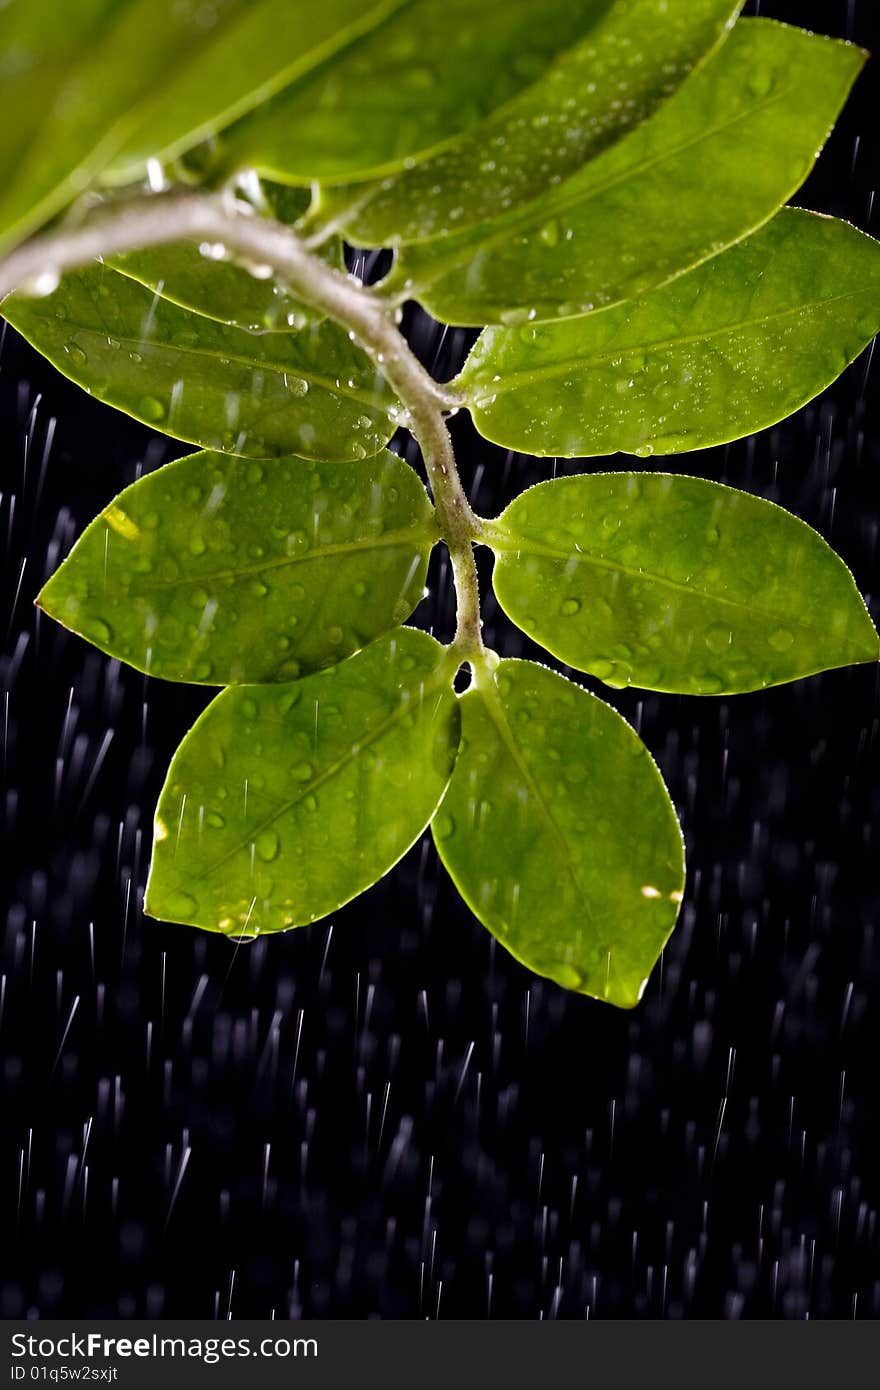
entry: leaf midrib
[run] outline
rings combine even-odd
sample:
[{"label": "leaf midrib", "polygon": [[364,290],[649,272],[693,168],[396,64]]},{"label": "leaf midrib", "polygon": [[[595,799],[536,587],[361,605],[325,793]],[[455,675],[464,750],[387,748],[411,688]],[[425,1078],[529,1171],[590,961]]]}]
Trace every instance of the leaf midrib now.
[{"label": "leaf midrib", "polygon": [[477,693],[483,700],[488,713],[506,749],[520,774],[563,856],[563,861],[578,895],[586,917],[594,925],[589,904],[589,891],[580,881],[574,865],[569,844],[557,822],[538,782],[522,755],[509,724],[497,689],[493,679],[490,684],[479,689]]},{"label": "leaf midrib", "polygon": [[509,554],[523,552],[569,565],[574,558],[596,568],[615,573],[643,582],[653,583],[691,597],[738,610],[751,617],[757,616],[772,622],[800,627],[815,637],[826,639],[828,634],[827,628],[818,627],[812,622],[794,614],[787,608],[781,613],[766,609],[756,604],[711,593],[690,584],[649,570],[634,569],[618,561],[596,555],[592,552],[578,549],[569,551],[518,537],[511,531],[509,545],[499,536],[492,534],[491,547]]},{"label": "leaf midrib", "polygon": [[324,559],[328,557],[353,554],[379,549],[391,549],[406,546],[412,542],[423,541],[425,548],[433,545],[436,538],[427,527],[403,529],[385,534],[375,538],[356,541],[332,543],[322,547],[317,547],[300,555],[279,557],[251,566],[182,576],[172,580],[157,580],[140,583],[136,587],[140,591],[172,589],[188,585],[198,585],[226,578],[245,578],[265,572]]},{"label": "leaf midrib", "polygon": [[[352,389],[345,385],[339,385],[316,373],[312,367],[295,364],[283,366],[272,361],[244,357],[232,351],[170,343],[162,339],[132,338],[108,328],[102,330],[70,320],[63,320],[63,327],[77,333],[106,342],[108,336],[118,343],[142,352],[157,351],[233,362],[254,371],[267,371],[278,377],[295,376],[308,379],[310,383],[329,394],[357,401],[375,409],[387,417],[389,409],[393,404],[393,398],[383,398],[365,390]],[[305,398],[297,396],[290,391],[290,405],[300,402]],[[215,327],[224,327],[211,320],[205,320]],[[164,301],[174,308],[180,308],[169,301]],[[49,315],[45,315],[52,322],[56,321]]]},{"label": "leaf midrib", "polygon": [[[187,874],[188,882],[202,882],[214,874],[252,844],[266,830],[272,827],[278,819],[286,815],[308,796],[313,794],[322,786],[396,725],[412,713],[412,706],[407,702],[401,701],[393,712],[382,720],[361,738],[354,740],[345,753],[331,763],[319,774],[298,788],[297,794],[283,803],[249,831],[246,838],[235,845],[218,860],[197,874]],[[444,671],[432,682],[420,682],[423,704],[427,697],[442,689],[448,682]]]},{"label": "leaf midrib", "polygon": [[[511,372],[501,376],[498,381],[487,381],[476,372],[470,378],[471,383],[491,389],[493,396],[504,394],[522,385],[529,385],[563,375],[574,366],[594,366],[643,351],[650,354],[704,343],[717,338],[742,332],[750,328],[757,328],[833,304],[865,295],[869,291],[867,287],[799,304],[790,308],[699,333],[654,341],[627,343],[606,352],[596,354],[567,356],[565,360],[539,367]],[[468,384],[466,365],[458,381],[464,380]]]},{"label": "leaf midrib", "polygon": [[[410,243],[403,248],[399,261],[400,272],[428,287],[455,269],[464,260],[501,244],[518,233],[528,231],[572,210],[587,207],[592,201],[625,182],[638,179],[649,170],[657,168],[743,122],[758,116],[787,97],[793,89],[788,86],[766,101],[741,111],[718,125],[701,131],[698,135],[633,164],[589,188],[560,188],[556,198],[542,194],[502,226],[486,223],[462,234],[462,241],[437,255],[432,255],[431,239]],[[426,248],[427,263],[423,279],[418,274],[418,256]],[[564,184],[575,183],[592,161],[588,160],[582,168],[568,177]],[[410,277],[409,246],[413,248],[416,275]],[[617,154],[616,148],[612,147],[608,154]]]}]

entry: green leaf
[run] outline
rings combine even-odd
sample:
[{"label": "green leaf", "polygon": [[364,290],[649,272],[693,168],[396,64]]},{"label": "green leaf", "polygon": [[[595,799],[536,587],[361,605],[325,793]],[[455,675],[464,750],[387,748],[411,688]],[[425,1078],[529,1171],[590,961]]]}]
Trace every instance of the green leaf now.
[{"label": "green leaf", "polygon": [[865,58],[860,49],[769,21],[740,21],[727,41],[652,118],[609,151],[533,203],[474,230],[403,249],[387,285],[402,297],[417,298],[443,321],[476,325],[571,317],[642,295],[739,240],[774,214],[806,177]]},{"label": "green leaf", "polygon": [[284,686],[230,687],[214,700],[176,751],[157,809],[154,848],[145,909],[151,915],[237,936],[251,936],[305,924],[333,911],[381,878],[418,838],[430,820],[446,788],[458,744],[459,714],[451,683],[454,666],[445,650],[425,633],[403,627],[339,665]]},{"label": "green leaf", "polygon": [[254,335],[187,311],[160,298],[135,281],[106,267],[97,266],[65,276],[55,292],[39,299],[16,295],[3,302],[3,316],[61,371],[95,395],[149,425],[191,443],[249,457],[268,457],[294,453],[307,458],[343,460],[372,456],[387,443],[395,429],[396,400],[364,352],[351,343],[345,331],[329,321],[297,332]]},{"label": "green leaf", "polygon": [[[224,255],[224,248],[183,241],[132,252],[106,261],[113,268],[143,284],[171,302],[212,319],[254,332],[285,331],[321,321],[324,316],[287,292],[271,275],[265,278]],[[308,207],[311,196],[307,189],[272,187],[263,212],[289,225]],[[344,268],[342,243],[333,237],[317,253],[337,268]]]},{"label": "green leaf", "polygon": [[576,320],[512,329],[488,329],[481,336],[455,385],[465,393],[480,433],[505,447],[543,455],[596,456],[620,451],[643,456],[692,450],[728,442],[778,422],[817,395],[858,355],[880,327],[880,246],[848,224],[797,209],[786,209],[754,236],[672,283],[632,303]]},{"label": "green leaf", "polygon": [[0,251],[57,213],[127,147],[124,177],[141,172],[147,157],[169,154],[207,133],[220,121],[247,108],[282,81],[306,69],[346,40],[346,25],[362,26],[389,9],[388,2],[365,8],[358,0],[329,0],[319,5],[291,5],[289,0],[212,0],[210,6],[163,0],[10,0],[0,8],[0,81],[6,118],[0,137]]},{"label": "green leaf", "polygon": [[543,483],[521,494],[489,528],[486,538],[497,554],[493,585],[502,610],[559,659],[616,687],[630,685],[683,694],[736,693],[771,686],[846,664],[879,660],[880,641],[848,569],[815,530],[774,504],[717,483],[678,475],[620,473],[570,477]]},{"label": "green leaf", "polygon": [[630,0],[599,10],[585,40],[561,55],[545,75],[501,110],[441,152],[387,179],[321,188],[311,225],[334,225],[359,246],[378,246],[418,241],[496,219],[501,211],[529,202],[638,125],[677,89],[694,66],[724,35],[740,7],[739,0]]},{"label": "green leaf", "polygon": [[520,962],[562,985],[622,1007],[634,1006],[675,923],[684,886],[683,846],[675,812],[656,765],[634,731],[612,708],[553,672],[530,662],[506,660],[461,698],[462,746],[446,796],[432,828],[442,860],[472,911]]},{"label": "green leaf", "polygon": [[[126,182],[138,176],[150,157],[172,159],[314,70],[339,59],[354,44],[407,4],[407,0],[376,0],[366,3],[350,0],[222,0],[228,19],[218,24],[215,4],[213,29],[204,34],[186,64],[175,62],[138,110],[111,170],[113,181]],[[205,26],[204,12],[196,5],[200,26]]]},{"label": "green leaf", "polygon": [[68,558],[43,589],[37,601],[46,612],[108,653],[153,676],[212,685],[289,680],[337,663],[408,617],[421,599],[430,551],[437,538],[432,508],[417,475],[393,453],[343,466],[286,458],[260,463],[202,452],[163,467],[127,488],[87,529]]},{"label": "green leaf", "polygon": [[531,83],[607,9],[611,0],[543,0],[539,15],[532,0],[409,0],[398,11],[311,76],[291,86],[225,133],[221,144],[229,167],[254,167],[286,181],[337,180],[395,170],[412,158],[448,144]]}]

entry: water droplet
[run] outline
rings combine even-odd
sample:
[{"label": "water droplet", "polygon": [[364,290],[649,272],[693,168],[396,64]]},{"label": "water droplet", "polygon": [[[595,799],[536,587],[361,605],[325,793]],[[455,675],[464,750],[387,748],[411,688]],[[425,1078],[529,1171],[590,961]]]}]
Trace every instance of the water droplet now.
[{"label": "water droplet", "polygon": [[290,392],[297,397],[303,397],[308,394],[310,388],[309,383],[306,379],[293,376],[287,376],[287,385]]},{"label": "water droplet", "polygon": [[709,650],[718,653],[726,651],[732,642],[733,635],[729,627],[724,624],[715,624],[708,629],[704,635],[704,641]]},{"label": "water droplet", "polygon": [[789,649],[794,643],[795,639],[794,635],[790,630],[783,628],[779,628],[771,634],[768,640],[771,647],[778,652],[782,652]]},{"label": "water droplet", "polygon": [[313,775],[313,769],[311,764],[307,762],[294,765],[290,770],[290,774],[293,779],[298,782],[306,782],[310,780]]},{"label": "water droplet", "polygon": [[773,89],[775,85],[775,76],[772,72],[758,70],[748,80],[748,90],[753,96],[760,97],[767,96]]},{"label": "water droplet", "polygon": [[96,617],[90,617],[82,628],[83,636],[97,643],[109,643],[112,639],[112,630],[106,622]]},{"label": "water droplet", "polygon": [[577,968],[566,962],[555,962],[547,965],[547,974],[564,988],[577,989],[583,987],[583,976]]},{"label": "water droplet", "polygon": [[560,613],[566,616],[570,616],[575,614],[581,610],[581,600],[574,597],[569,597],[562,602],[560,606]]},{"label": "water droplet", "polygon": [[169,896],[162,910],[167,911],[172,920],[184,920],[192,916],[197,907],[196,899],[190,894],[182,890],[175,890]]},{"label": "water droplet", "polygon": [[202,536],[197,533],[190,537],[189,546],[190,553],[194,556],[199,556],[205,553],[206,548],[206,544]]},{"label": "water droplet", "polygon": [[166,414],[166,408],[162,401],[153,396],[144,396],[138,404],[138,413],[146,422],[157,422],[163,420]]},{"label": "water droplet", "polygon": [[278,834],[273,830],[266,830],[258,836],[255,842],[255,851],[258,858],[265,862],[271,862],[278,856],[280,849],[280,840]]},{"label": "water droplet", "polygon": [[208,811],[205,818],[206,824],[212,828],[223,828],[225,824],[225,818],[218,811]]}]

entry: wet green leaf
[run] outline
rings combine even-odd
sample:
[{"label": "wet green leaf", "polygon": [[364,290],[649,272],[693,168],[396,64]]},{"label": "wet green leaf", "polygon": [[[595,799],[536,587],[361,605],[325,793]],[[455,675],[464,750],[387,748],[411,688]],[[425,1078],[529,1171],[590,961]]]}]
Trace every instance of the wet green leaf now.
[{"label": "wet green leaf", "polygon": [[297,332],[254,335],[174,306],[130,278],[101,265],[66,275],[56,292],[39,299],[16,295],[3,302],[3,315],[61,371],[95,395],[153,427],[191,443],[249,457],[267,457],[295,453],[306,458],[346,460],[374,455],[394,434],[395,399],[367,357],[336,324],[324,322]]},{"label": "wet green leaf", "polygon": [[416,474],[392,453],[344,466],[286,458],[259,462],[202,452],[163,467],[123,491],[86,530],[70,556],[45,586],[37,600],[46,612],[108,653],[153,676],[212,685],[288,680],[337,663],[408,617],[421,599],[430,551],[437,537],[431,505]]},{"label": "wet green leaf", "polygon": [[183,741],[173,759],[156,814],[154,851],[146,897],[146,911],[151,915],[237,936],[277,931],[310,922],[341,906],[382,877],[418,838],[430,820],[446,788],[458,744],[459,718],[448,653],[424,632],[399,628],[339,665],[287,685],[230,687],[216,698]]},{"label": "wet green leaf", "polygon": [[319,5],[292,5],[289,0],[213,0],[210,6],[167,0],[10,0],[0,8],[0,88],[7,117],[0,133],[0,248],[28,233],[57,212],[125,150],[125,178],[142,171],[146,158],[175,152],[312,65],[345,40],[351,23],[359,27],[390,8],[388,3],[365,7],[359,0],[329,0]]},{"label": "wet green leaf", "polygon": [[687,694],[737,693],[774,685],[846,664],[879,660],[879,639],[848,569],[815,530],[774,504],[720,484],[690,477],[621,473],[568,477],[540,484],[520,495],[490,527],[487,539],[497,554],[493,586],[501,607],[515,622],[562,661],[616,686],[631,685]]},{"label": "wet green leaf", "polygon": [[751,20],[739,22],[730,37],[665,106],[618,145],[526,207],[473,230],[403,249],[388,285],[403,295],[420,299],[442,321],[478,325],[570,317],[640,296],[739,240],[774,214],[805,179],[865,58],[860,49],[769,21]]},{"label": "wet green leaf", "polygon": [[[325,317],[286,291],[273,275],[255,274],[253,269],[226,257],[225,248],[191,242],[179,242],[145,249],[107,260],[109,265],[174,303],[215,320],[255,332],[300,329]],[[312,195],[305,189],[274,186],[262,209],[264,214],[291,225],[308,206]],[[338,269],[344,266],[342,242],[334,236],[317,253]]]},{"label": "wet green leaf", "polygon": [[797,209],[786,209],[752,237],[672,283],[632,303],[564,323],[486,330],[481,336],[456,384],[465,392],[481,434],[506,447],[544,455],[595,456],[621,451],[642,456],[687,451],[730,441],[778,422],[817,395],[858,355],[880,327],[880,245],[848,224]]},{"label": "wet green leaf", "polygon": [[533,0],[409,0],[397,12],[312,75],[289,87],[225,133],[222,143],[229,166],[254,167],[282,180],[305,182],[315,179],[338,180],[397,169],[410,159],[447,144],[532,83],[561,52],[582,35],[609,6],[612,0],[544,0],[538,12]]},{"label": "wet green leaf", "polygon": [[312,222],[315,227],[333,223],[358,245],[379,246],[418,241],[497,219],[501,212],[531,201],[639,124],[676,90],[697,62],[722,38],[741,5],[730,0],[621,0],[599,11],[584,40],[562,55],[536,83],[447,149],[388,179],[322,188]]},{"label": "wet green leaf", "polygon": [[[214,3],[213,24],[205,33],[205,8],[184,6],[169,0],[173,9],[193,9],[203,35],[185,65],[176,51],[174,62],[138,109],[123,146],[113,162],[111,174],[117,183],[136,177],[150,157],[173,158],[311,72],[343,57],[350,47],[407,4],[407,0],[328,0],[221,0],[222,20]],[[160,22],[154,8],[154,27]]]},{"label": "wet green leaf", "polygon": [[684,886],[683,847],[674,809],[657,768],[638,736],[612,708],[553,672],[529,662],[507,660],[461,698],[462,746],[447,793],[432,828],[442,860],[472,911],[520,962],[562,985],[622,1007],[635,1005],[675,922]]}]

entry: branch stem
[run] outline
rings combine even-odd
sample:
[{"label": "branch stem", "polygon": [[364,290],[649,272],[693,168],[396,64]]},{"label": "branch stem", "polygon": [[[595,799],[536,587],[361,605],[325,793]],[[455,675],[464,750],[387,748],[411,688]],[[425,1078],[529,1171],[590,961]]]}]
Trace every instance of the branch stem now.
[{"label": "branch stem", "polygon": [[233,257],[250,265],[269,266],[275,278],[295,296],[343,326],[374,361],[406,409],[406,422],[420,445],[443,536],[450,553],[457,603],[456,653],[472,664],[483,659],[477,574],[472,546],[481,533],[481,523],[471,508],[460,479],[444,414],[458,408],[462,400],[433,379],[410,350],[397,326],[392,307],[352,277],[324,262],[289,227],[256,214],[250,206],[223,194],[183,190],[112,201],[89,213],[79,224],[64,223],[23,243],[0,262],[0,300],[17,288],[43,293],[64,272],[98,259],[181,240],[205,241],[224,246]]}]

